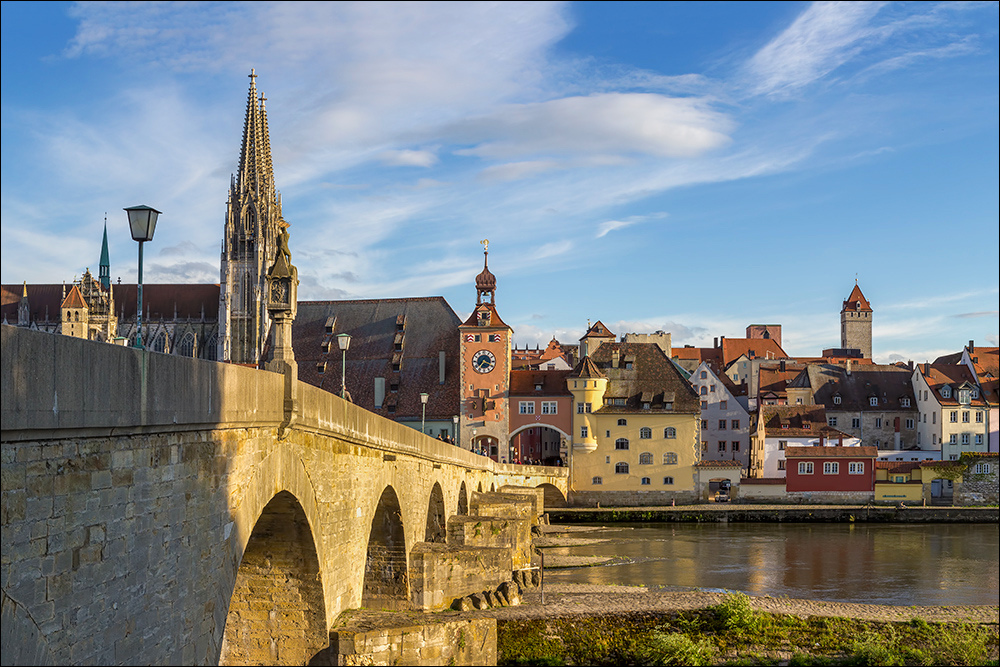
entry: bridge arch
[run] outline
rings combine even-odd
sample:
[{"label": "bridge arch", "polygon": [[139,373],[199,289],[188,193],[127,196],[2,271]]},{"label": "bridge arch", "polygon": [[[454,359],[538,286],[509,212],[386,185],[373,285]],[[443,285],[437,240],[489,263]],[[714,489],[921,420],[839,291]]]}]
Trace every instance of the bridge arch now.
[{"label": "bridge arch", "polygon": [[424,541],[442,543],[446,542],[446,515],[444,497],[440,484],[436,481],[431,490],[429,498]]},{"label": "bridge arch", "polygon": [[367,549],[362,597],[362,607],[374,609],[409,609],[409,585],[407,567],[408,562],[404,527],[399,499],[392,486],[386,486],[380,497],[372,520]]},{"label": "bridge arch", "polygon": [[305,664],[329,643],[322,577],[312,530],[302,505],[289,491],[280,491],[266,504],[254,526],[241,558],[226,620],[219,664],[271,664],[280,665]]},{"label": "bridge arch", "polygon": [[566,498],[557,486],[549,483],[544,483],[537,486],[537,488],[542,488],[544,495],[544,508],[555,507],[565,507],[567,504]]},{"label": "bridge arch", "polygon": [[509,438],[509,447],[513,462],[524,462],[540,463],[544,465],[560,465],[563,457],[563,450],[571,440],[570,434],[557,426],[546,422],[539,421],[534,423],[524,424],[511,432]]}]

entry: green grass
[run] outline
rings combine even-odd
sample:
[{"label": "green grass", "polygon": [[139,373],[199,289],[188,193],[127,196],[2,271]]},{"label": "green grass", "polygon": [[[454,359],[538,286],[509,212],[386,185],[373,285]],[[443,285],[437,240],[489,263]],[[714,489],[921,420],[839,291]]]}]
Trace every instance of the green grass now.
[{"label": "green grass", "polygon": [[636,614],[532,620],[506,620],[498,623],[498,665],[794,665],[997,665],[998,634],[996,627],[956,623],[930,623],[917,619],[909,622],[891,623],[824,617],[801,618],[754,611],[746,595],[732,594],[717,605],[704,610],[665,614]]}]

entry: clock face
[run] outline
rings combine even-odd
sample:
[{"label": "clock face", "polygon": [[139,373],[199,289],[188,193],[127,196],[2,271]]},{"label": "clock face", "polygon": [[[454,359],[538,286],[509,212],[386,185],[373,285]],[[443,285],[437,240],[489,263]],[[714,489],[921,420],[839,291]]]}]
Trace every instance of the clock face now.
[{"label": "clock face", "polygon": [[475,353],[472,360],[473,368],[480,373],[488,373],[494,369],[496,362],[494,354],[487,350],[482,350]]}]

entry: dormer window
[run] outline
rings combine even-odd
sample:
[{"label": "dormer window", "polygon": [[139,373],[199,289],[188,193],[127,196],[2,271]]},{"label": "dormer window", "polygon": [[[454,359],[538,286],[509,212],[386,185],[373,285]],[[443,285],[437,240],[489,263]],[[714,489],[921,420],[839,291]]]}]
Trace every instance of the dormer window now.
[{"label": "dormer window", "polygon": [[490,324],[491,314],[489,310],[481,310],[478,315],[478,326],[487,326]]},{"label": "dormer window", "polygon": [[910,399],[906,397],[902,398],[901,399],[901,407],[907,408],[910,407]]},{"label": "dormer window", "polygon": [[876,397],[870,397],[869,401],[871,407],[877,407],[878,405],[878,398]]},{"label": "dormer window", "polygon": [[801,427],[805,430],[811,430],[811,425],[810,423],[806,423]]},{"label": "dormer window", "polygon": [[947,399],[951,397],[951,390],[950,386],[946,385],[941,388],[940,392],[942,397]]},{"label": "dormer window", "polygon": [[959,403],[965,405],[969,404],[970,402],[971,391],[968,389],[960,389],[958,397]]},{"label": "dormer window", "polygon": [[535,383],[534,387],[535,391],[542,391],[542,387],[543,387],[542,383]]},{"label": "dormer window", "polygon": [[977,399],[979,398],[979,394],[978,389],[974,388],[970,390],[970,395],[971,399]]},{"label": "dormer window", "polygon": [[833,403],[836,405],[840,405],[842,401],[842,397],[839,395],[835,395],[833,398]]}]

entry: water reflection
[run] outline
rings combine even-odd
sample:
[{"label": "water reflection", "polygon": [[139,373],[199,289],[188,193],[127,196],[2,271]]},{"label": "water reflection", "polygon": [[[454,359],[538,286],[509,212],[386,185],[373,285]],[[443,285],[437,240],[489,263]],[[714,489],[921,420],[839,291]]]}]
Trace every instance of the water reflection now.
[{"label": "water reflection", "polygon": [[574,537],[600,537],[611,541],[583,546],[546,549],[547,554],[581,556],[625,556],[630,561],[625,564],[546,572],[547,580],[563,582],[657,586],[665,590],[726,589],[759,595],[878,604],[921,605],[996,604],[1000,593],[1000,528],[994,525],[744,524],[623,524],[595,533],[573,533]]}]

